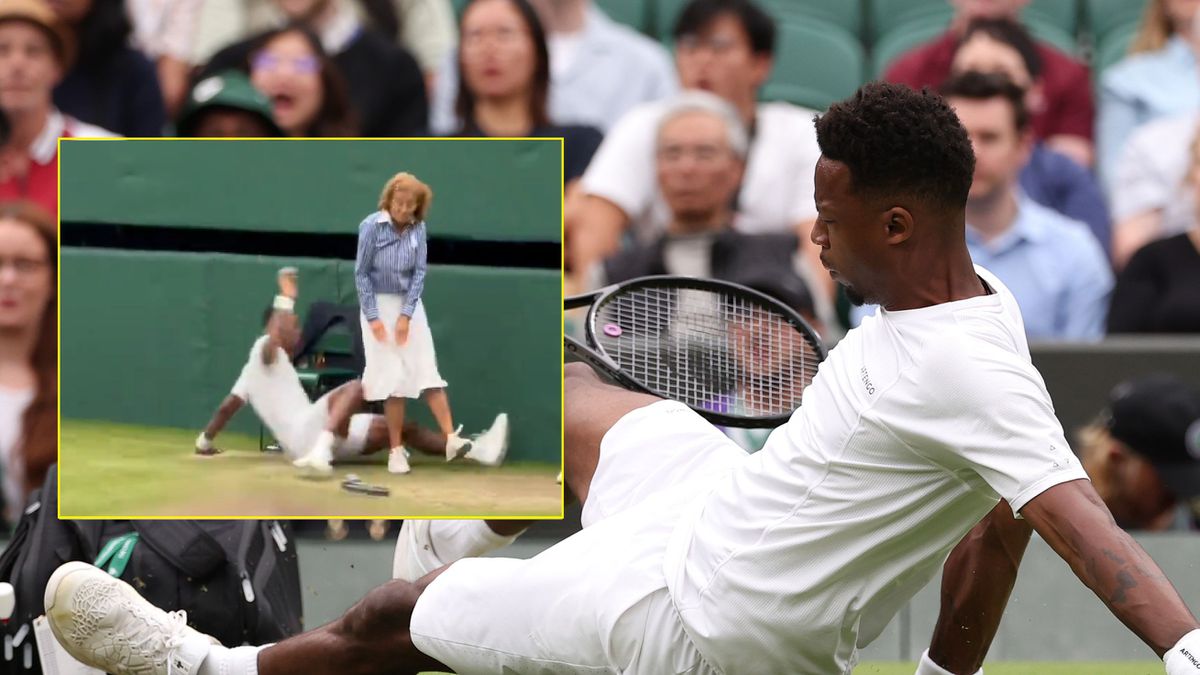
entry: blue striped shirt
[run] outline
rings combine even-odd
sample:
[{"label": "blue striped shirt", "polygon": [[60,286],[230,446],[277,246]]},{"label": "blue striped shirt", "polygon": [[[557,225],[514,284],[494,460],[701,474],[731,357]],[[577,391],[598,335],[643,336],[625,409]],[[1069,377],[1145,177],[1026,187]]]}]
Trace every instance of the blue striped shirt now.
[{"label": "blue striped shirt", "polygon": [[397,231],[387,211],[378,211],[365,218],[360,225],[355,272],[355,280],[361,310],[368,320],[378,319],[376,293],[406,295],[402,311],[403,316],[412,316],[421,297],[427,265],[426,225],[423,221],[405,229],[402,233]]}]

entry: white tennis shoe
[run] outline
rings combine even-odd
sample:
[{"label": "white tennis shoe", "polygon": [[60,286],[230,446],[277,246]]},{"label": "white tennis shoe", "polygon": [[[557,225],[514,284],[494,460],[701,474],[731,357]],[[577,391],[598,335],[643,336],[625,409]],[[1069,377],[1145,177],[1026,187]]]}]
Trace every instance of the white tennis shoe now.
[{"label": "white tennis shoe", "polygon": [[509,432],[508,417],[506,413],[500,413],[495,419],[491,427],[477,436],[472,441],[472,448],[465,454],[466,458],[471,459],[487,466],[499,466],[504,460],[507,452],[509,441]]},{"label": "white tennis shoe", "polygon": [[392,474],[408,474],[411,470],[407,456],[407,451],[402,448],[390,450],[388,461],[388,472]]},{"label": "white tennis shoe", "polygon": [[471,446],[472,441],[462,438],[459,434],[462,429],[462,425],[458,425],[460,426],[447,436],[445,448],[446,461],[449,462],[462,456],[463,449]]},{"label": "white tennis shoe", "polygon": [[150,604],[126,583],[87,563],[68,562],[57,569],[48,582],[44,597],[46,613],[53,634],[71,656],[88,665],[116,675],[195,675],[215,640],[187,626],[185,612],[166,612]]}]

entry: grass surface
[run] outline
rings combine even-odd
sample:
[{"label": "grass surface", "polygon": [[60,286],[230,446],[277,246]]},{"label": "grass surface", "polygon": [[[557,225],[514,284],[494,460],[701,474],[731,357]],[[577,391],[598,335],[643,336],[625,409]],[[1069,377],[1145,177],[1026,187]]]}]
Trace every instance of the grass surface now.
[{"label": "grass surface", "polygon": [[[398,477],[387,473],[384,452],[365,459],[363,463],[336,465],[333,480],[302,479],[283,455],[259,452],[257,436],[228,433],[220,435],[217,445],[227,452],[214,457],[201,457],[192,453],[196,430],[131,426],[101,422],[62,420],[60,448],[60,514],[64,517],[132,518],[137,517],[363,517],[480,516],[561,517],[562,491],[555,479],[559,467],[537,463],[515,463],[492,468],[461,460],[448,464],[440,457],[412,455],[412,473]],[[365,496],[341,490],[341,479],[352,472],[368,483],[389,486],[390,497]]]}]

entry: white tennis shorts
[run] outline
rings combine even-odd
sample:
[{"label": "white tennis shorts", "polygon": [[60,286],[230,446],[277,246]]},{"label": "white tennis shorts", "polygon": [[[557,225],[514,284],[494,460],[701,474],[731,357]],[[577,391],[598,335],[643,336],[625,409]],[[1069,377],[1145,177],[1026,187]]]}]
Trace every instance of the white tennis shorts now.
[{"label": "white tennis shorts", "polygon": [[411,636],[418,649],[460,673],[556,673],[702,674],[715,672],[704,660],[685,633],[666,586],[663,570],[664,548],[679,516],[710,490],[714,480],[743,462],[747,455],[727,437],[682,404],[663,401],[632,411],[619,420],[602,439],[599,462],[583,513],[583,530],[531,559],[476,558],[457,561],[431,583],[420,596],[411,619]]},{"label": "white tennis shorts", "polygon": [[393,397],[418,398],[425,389],[445,387],[447,383],[439,374],[432,335],[428,324],[423,303],[419,300],[410,321],[408,338],[404,347],[395,343],[395,326],[405,302],[404,295],[378,294],[376,298],[378,312],[387,334],[387,342],[381,342],[375,339],[365,316],[360,314],[365,360],[365,366],[362,382],[365,400],[375,401]]}]

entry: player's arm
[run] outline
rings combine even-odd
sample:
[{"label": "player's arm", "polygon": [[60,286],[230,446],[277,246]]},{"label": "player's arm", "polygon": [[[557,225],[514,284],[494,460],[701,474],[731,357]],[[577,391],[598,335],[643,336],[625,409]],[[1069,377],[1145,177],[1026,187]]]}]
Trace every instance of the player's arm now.
[{"label": "player's arm", "polygon": [[929,649],[917,671],[919,675],[941,675],[945,673],[975,673],[980,669],[995,634],[1017,576],[1017,571],[1032,533],[1028,522],[1014,518],[1008,502],[1002,501],[972,529],[954,549],[945,564],[943,572],[940,611]]},{"label": "player's arm", "polygon": [[1200,675],[1200,625],[1158,566],[1132,538],[1118,526],[1089,481],[1075,480],[1052,487],[1030,501],[1021,511],[1021,515],[1070,566],[1075,573],[1106,605],[1114,615],[1161,657],[1166,654],[1167,674],[1172,675]]},{"label": "player's arm", "polygon": [[211,443],[223,429],[229,421],[245,404],[245,400],[236,394],[230,393],[222,402],[216,410],[209,422],[197,439],[195,447],[198,452],[205,454],[213,454],[217,452]]},{"label": "player's arm", "polygon": [[261,349],[261,357],[264,365],[271,365],[274,361],[282,343],[279,337],[279,322],[283,320],[285,316],[293,313],[295,301],[298,295],[297,269],[293,267],[286,267],[280,269],[277,275],[279,293],[275,298],[273,303],[274,311],[268,323],[267,338]]}]

